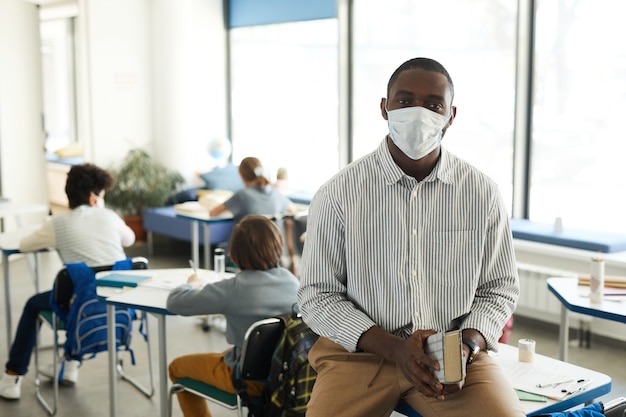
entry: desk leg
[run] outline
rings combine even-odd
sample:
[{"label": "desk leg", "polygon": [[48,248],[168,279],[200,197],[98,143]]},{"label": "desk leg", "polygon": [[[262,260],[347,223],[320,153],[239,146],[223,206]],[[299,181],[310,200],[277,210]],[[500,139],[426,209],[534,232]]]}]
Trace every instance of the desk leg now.
[{"label": "desk leg", "polygon": [[192,219],[191,224],[191,240],[192,260],[196,268],[200,267],[199,262],[199,240],[198,221]]},{"label": "desk leg", "polygon": [[37,253],[29,253],[25,255],[28,268],[34,283],[35,287],[36,293],[39,293],[38,276],[38,260]]},{"label": "desk leg", "polygon": [[169,411],[169,404],[168,399],[169,395],[168,388],[168,376],[167,371],[168,365],[166,347],[166,326],[165,324],[166,316],[162,314],[156,314],[158,324],[159,338],[159,379],[160,401],[160,413],[161,417],[168,417]]},{"label": "desk leg", "polygon": [[7,348],[7,352],[10,352],[11,348],[12,334],[12,320],[11,316],[10,293],[9,262],[9,258],[7,254],[3,253],[2,259],[3,265],[4,288],[5,296],[5,314],[7,337],[6,336]]},{"label": "desk leg", "polygon": [[34,262],[34,274],[35,290],[37,294],[40,292],[39,285],[39,261],[40,257],[39,256],[39,252],[35,252],[33,255],[34,259],[33,264]]},{"label": "desk leg", "polygon": [[204,235],[204,268],[207,269],[213,269],[211,268],[210,257],[210,228],[208,223],[204,222],[202,223]]},{"label": "desk leg", "polygon": [[116,417],[117,405],[117,373],[116,369],[117,363],[115,324],[115,306],[107,303],[107,332],[109,368],[109,384],[110,406],[110,417]]},{"label": "desk leg", "polygon": [[562,361],[567,362],[568,358],[569,331],[569,316],[568,311],[564,304],[562,304],[561,307],[560,325],[559,334],[559,359]]}]

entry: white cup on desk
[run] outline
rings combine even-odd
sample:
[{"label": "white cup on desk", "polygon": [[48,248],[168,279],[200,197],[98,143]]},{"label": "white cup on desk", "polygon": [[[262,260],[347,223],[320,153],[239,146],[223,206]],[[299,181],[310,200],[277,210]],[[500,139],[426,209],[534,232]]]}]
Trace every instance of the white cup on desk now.
[{"label": "white cup on desk", "polygon": [[590,289],[590,301],[593,303],[601,303],[603,295],[604,289],[604,280],[605,282],[604,274],[605,270],[604,259],[600,258],[591,258]]}]

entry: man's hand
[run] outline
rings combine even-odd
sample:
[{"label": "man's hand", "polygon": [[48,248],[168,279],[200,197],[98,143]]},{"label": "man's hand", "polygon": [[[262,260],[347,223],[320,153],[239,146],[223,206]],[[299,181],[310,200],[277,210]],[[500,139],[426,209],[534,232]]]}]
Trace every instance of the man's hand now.
[{"label": "man's hand", "polygon": [[442,385],[433,375],[433,370],[439,370],[439,363],[428,356],[424,351],[425,338],[437,332],[430,330],[418,330],[407,339],[403,340],[377,327],[373,327],[362,335],[358,345],[363,350],[374,353],[395,364],[400,368],[407,379],[424,395],[442,400],[445,394],[456,392],[461,389],[463,383]]},{"label": "man's hand", "polygon": [[424,395],[443,399],[444,386],[433,376],[433,370],[439,370],[440,366],[438,362],[429,357],[424,351],[425,341],[428,336],[437,333],[432,330],[418,330],[400,344],[396,346],[394,355],[396,364],[400,367],[406,378]]}]

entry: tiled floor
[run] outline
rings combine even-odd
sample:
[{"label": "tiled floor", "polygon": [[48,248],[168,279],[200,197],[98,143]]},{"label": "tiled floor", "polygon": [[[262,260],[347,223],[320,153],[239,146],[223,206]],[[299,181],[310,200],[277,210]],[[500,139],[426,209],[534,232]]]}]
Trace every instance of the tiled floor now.
[{"label": "tiled floor", "polygon": [[[60,387],[61,404],[57,416],[62,417],[89,416],[100,417],[109,416],[107,358],[105,353],[85,362],[80,373],[80,383],[74,388]],[[613,391],[602,399],[609,399],[626,395],[626,344],[593,338],[591,349],[579,348],[576,342],[572,341],[569,352],[570,362],[608,374],[613,378]],[[168,358],[192,352],[221,350],[227,347],[223,333],[216,328],[206,333],[202,331],[200,319],[171,316],[167,318],[168,345]],[[552,357],[558,357],[558,333],[556,327],[527,321],[517,318],[510,342],[514,345],[519,338],[534,338],[537,342],[537,352]],[[159,416],[159,403],[157,398],[148,399],[121,380],[118,384],[120,417]],[[33,372],[28,372],[22,387],[22,398],[18,401],[7,401],[0,399],[0,415],[8,417],[27,417],[48,415],[36,401]],[[24,303],[35,289],[27,271],[25,258],[15,257],[10,266],[11,278],[11,298],[14,330]],[[187,267],[190,249],[188,244],[166,239],[156,238],[155,255],[150,257],[150,267]],[[138,376],[140,380],[147,382],[148,371],[146,350],[139,334],[135,334],[134,347],[137,366],[130,365],[130,359],[125,358],[125,367],[129,374]],[[49,289],[56,273],[61,265],[55,253],[41,254],[41,290]],[[0,361],[6,361],[7,355],[4,313],[0,325]],[[147,246],[138,245],[126,251],[129,256],[148,256]],[[217,406],[210,406],[215,417],[236,416],[235,412],[227,411]],[[153,343],[152,365],[157,369],[156,343]],[[51,351],[42,351],[42,363],[49,363]],[[150,318],[150,330],[156,335],[156,321]],[[182,416],[175,401],[173,409],[173,416]],[[51,383],[43,383],[45,394],[50,394]],[[0,290],[0,298],[4,312],[4,286]]]}]

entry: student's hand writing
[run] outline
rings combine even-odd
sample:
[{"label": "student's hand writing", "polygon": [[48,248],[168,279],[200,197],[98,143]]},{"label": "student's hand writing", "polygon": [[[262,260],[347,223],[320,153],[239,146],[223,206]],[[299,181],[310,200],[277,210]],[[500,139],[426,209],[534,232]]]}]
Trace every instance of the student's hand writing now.
[{"label": "student's hand writing", "polygon": [[195,288],[201,288],[202,286],[202,282],[198,277],[196,274],[192,274],[188,277],[187,282],[188,284]]}]

